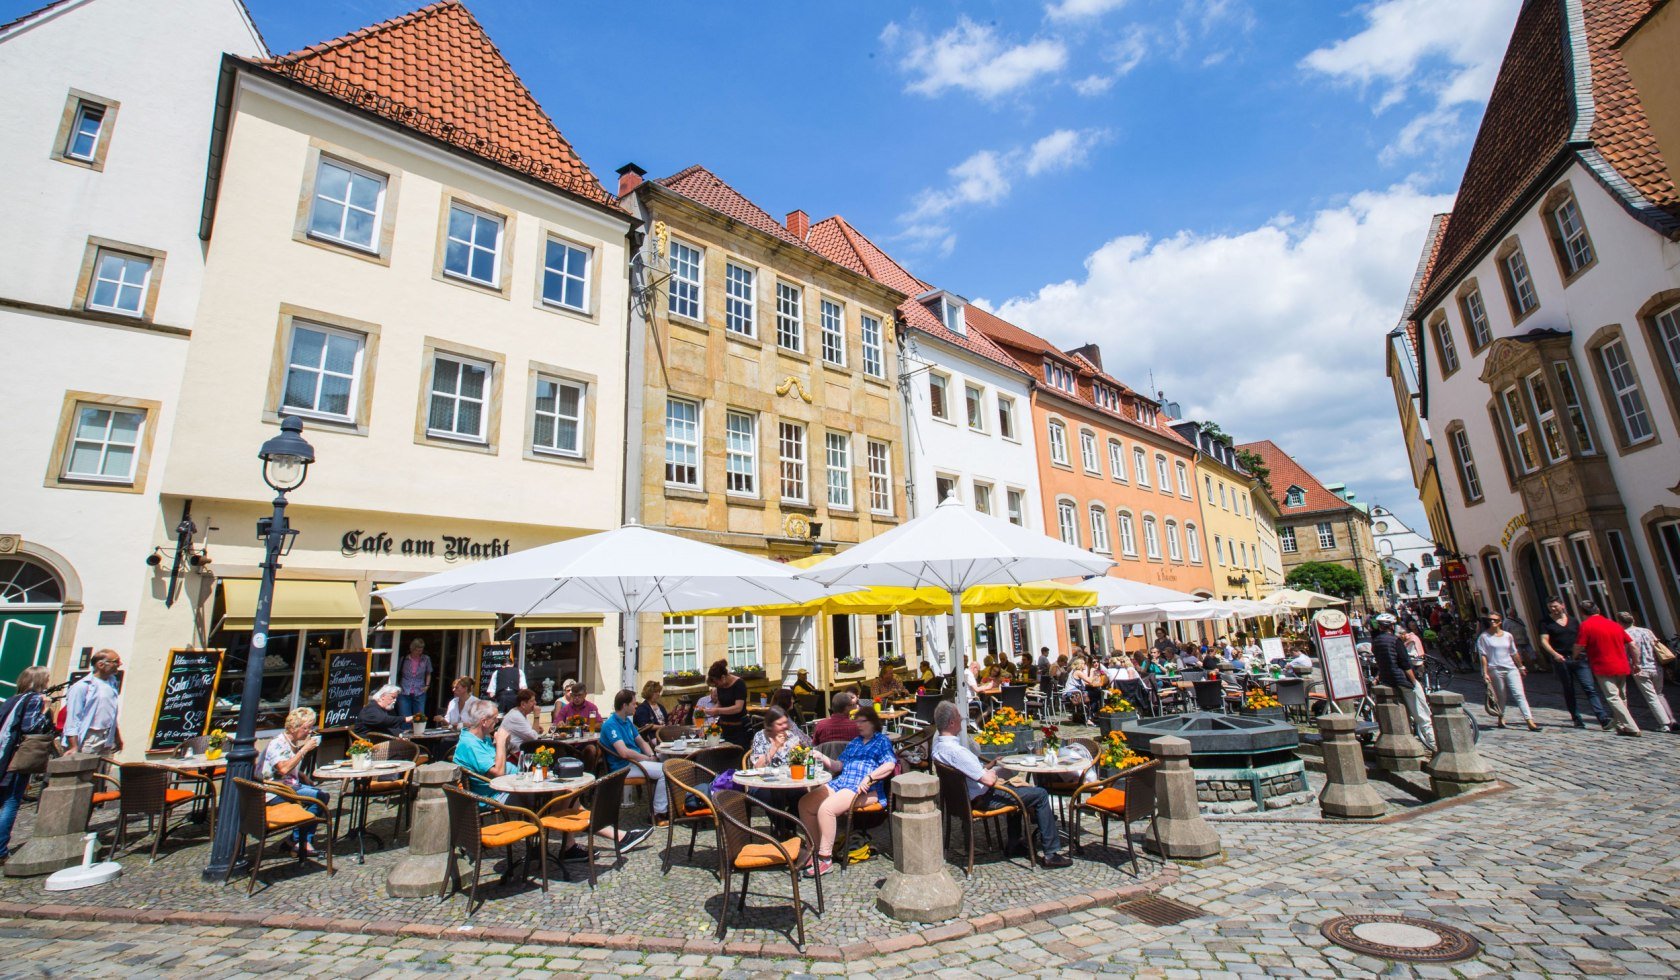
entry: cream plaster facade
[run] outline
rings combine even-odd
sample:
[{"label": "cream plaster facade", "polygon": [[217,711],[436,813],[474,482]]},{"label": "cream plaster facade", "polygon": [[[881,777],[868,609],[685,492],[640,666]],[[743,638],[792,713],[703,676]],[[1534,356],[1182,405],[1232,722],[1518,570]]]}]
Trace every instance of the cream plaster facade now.
[{"label": "cream plaster facade", "polygon": [[1202,536],[1207,543],[1213,580],[1214,597],[1218,599],[1256,599],[1266,594],[1259,521],[1252,497],[1257,481],[1241,467],[1230,444],[1203,431],[1197,422],[1178,422],[1173,425],[1179,434],[1197,446],[1195,466],[1202,518]]}]

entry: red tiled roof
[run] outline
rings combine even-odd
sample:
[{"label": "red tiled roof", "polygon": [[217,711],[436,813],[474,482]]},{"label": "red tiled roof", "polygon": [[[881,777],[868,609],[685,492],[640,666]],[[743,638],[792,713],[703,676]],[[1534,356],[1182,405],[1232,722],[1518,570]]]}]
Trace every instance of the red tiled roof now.
[{"label": "red tiled roof", "polygon": [[1650,10],[1653,0],[1527,0],[1519,15],[1453,206],[1454,219],[1442,237],[1438,276],[1424,285],[1425,294],[1463,275],[1463,269],[1491,244],[1484,241],[1570,145],[1580,110],[1573,87],[1574,44],[1564,10],[1581,8],[1585,30],[1585,57],[1591,80],[1592,124],[1586,137],[1635,191],[1671,217],[1680,218],[1680,195],[1667,172],[1621,54],[1612,47],[1630,27]]},{"label": "red tiled roof", "polygon": [[653,182],[678,193],[702,205],[764,233],[807,251],[814,250],[744,195],[701,165],[696,164],[665,178]]},{"label": "red tiled roof", "polygon": [[1451,220],[1451,213],[1441,213],[1433,217],[1408,294],[1402,317],[1407,343],[1411,347],[1413,364],[1417,366],[1420,335],[1420,328],[1415,314],[1425,286],[1429,282],[1440,254],[1442,240]]},{"label": "red tiled roof", "polygon": [[[1316,478],[1269,439],[1235,446],[1239,452],[1251,452],[1257,454],[1269,471],[1268,480],[1274,502],[1284,517],[1352,508],[1350,504],[1333,494]],[[1286,507],[1285,500],[1290,486],[1298,487],[1305,493],[1305,505],[1300,507]]]},{"label": "red tiled roof", "polygon": [[615,207],[614,201],[567,141],[470,12],[457,0],[442,0],[405,15],[272,59],[254,59],[250,63],[424,134],[530,176],[599,205]]}]

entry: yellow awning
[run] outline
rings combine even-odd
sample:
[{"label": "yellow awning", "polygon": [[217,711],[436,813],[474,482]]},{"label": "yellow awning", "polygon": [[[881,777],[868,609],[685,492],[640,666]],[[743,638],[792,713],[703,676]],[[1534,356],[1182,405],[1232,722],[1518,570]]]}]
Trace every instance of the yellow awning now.
[{"label": "yellow awning", "polygon": [[[947,591],[934,587],[876,587],[793,605],[775,605],[697,610],[687,615],[728,615],[748,613],[764,616],[854,615],[937,615],[951,612],[951,596]],[[1018,585],[992,585],[971,587],[963,595],[963,611],[977,613],[1094,607],[1097,601],[1096,593],[1076,586],[1047,581]]]},{"label": "yellow awning", "polygon": [[[440,610],[393,610],[380,598],[380,606],[374,609],[371,627],[388,631],[408,630],[494,629],[497,624],[497,615],[493,613]],[[373,586],[376,591],[397,583],[377,583]]]},{"label": "yellow awning", "polygon": [[598,628],[604,626],[604,616],[598,615],[532,615],[534,616],[514,617],[513,624],[517,627],[533,630],[544,629],[589,628]]},{"label": "yellow awning", "polygon": [[[355,584],[348,581],[318,581],[280,580],[276,582],[270,613],[270,630],[313,629],[360,629],[365,619]],[[260,582],[255,579],[225,579],[220,582],[225,613],[222,627],[231,630],[251,630]]]}]

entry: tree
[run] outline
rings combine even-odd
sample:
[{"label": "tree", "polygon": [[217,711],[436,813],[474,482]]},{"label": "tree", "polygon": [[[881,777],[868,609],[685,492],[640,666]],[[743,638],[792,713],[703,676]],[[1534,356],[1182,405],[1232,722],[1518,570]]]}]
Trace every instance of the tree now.
[{"label": "tree", "polygon": [[1258,454],[1251,451],[1238,449],[1235,454],[1239,465],[1256,479],[1262,489],[1268,496],[1272,496],[1272,490],[1269,480],[1269,469]]},{"label": "tree", "polygon": [[1356,572],[1342,565],[1328,562],[1307,562],[1292,569],[1286,577],[1285,584],[1290,587],[1313,591],[1342,598],[1350,598],[1362,594],[1363,581]]},{"label": "tree", "polygon": [[1210,437],[1222,442],[1228,447],[1233,445],[1233,439],[1230,435],[1226,434],[1216,422],[1209,421],[1200,424],[1200,431]]}]

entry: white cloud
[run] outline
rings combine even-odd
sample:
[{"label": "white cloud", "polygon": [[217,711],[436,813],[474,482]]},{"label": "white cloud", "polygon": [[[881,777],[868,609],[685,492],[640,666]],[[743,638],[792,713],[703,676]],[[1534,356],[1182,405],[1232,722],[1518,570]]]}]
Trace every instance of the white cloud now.
[{"label": "white cloud", "polygon": [[1121,78],[1133,71],[1150,52],[1152,33],[1140,25],[1134,25],[1128,29],[1120,40],[1109,45],[1103,50],[1103,58],[1113,66],[1105,73],[1096,73],[1071,83],[1077,94],[1084,96],[1093,96],[1108,90]]},{"label": "white cloud", "polygon": [[1124,6],[1128,0],[1055,0],[1046,5],[1046,14],[1053,20],[1076,20],[1098,17]]},{"label": "white cloud", "polygon": [[1106,132],[1101,130],[1082,130],[1060,129],[1036,141],[1028,150],[1024,165],[1025,174],[1035,176],[1045,172],[1064,169],[1084,163],[1092,147],[1106,138]]},{"label": "white cloud", "polygon": [[1215,420],[1242,441],[1270,437],[1323,479],[1345,481],[1366,500],[1403,508],[1414,498],[1389,386],[1383,379],[1383,337],[1397,320],[1431,215],[1450,207],[1450,197],[1424,194],[1410,185],[1366,192],[1300,221],[1285,214],[1251,230],[1205,235],[1185,231],[1159,241],[1135,234],[1114,238],[1087,257],[1083,278],[1050,284],[1029,296],[1003,302],[999,313],[1068,347],[1097,341],[1111,372],[1142,390],[1153,381],[1192,418]]},{"label": "white cloud", "polygon": [[975,153],[947,172],[954,180],[943,188],[923,190],[917,197],[915,206],[905,219],[913,222],[941,216],[962,205],[981,205],[995,203],[1007,196],[1011,188],[1010,178],[1005,171],[1013,168],[1003,155],[991,150],[983,150]]},{"label": "white cloud", "polygon": [[934,97],[949,89],[965,90],[986,98],[995,98],[1023,87],[1040,77],[1060,72],[1068,62],[1067,50],[1060,40],[1041,38],[1018,44],[1009,44],[990,26],[978,24],[964,16],[950,29],[936,37],[889,22],[880,38],[887,47],[901,52],[901,67],[914,76],[906,90]]},{"label": "white cloud", "polygon": [[[1418,154],[1461,139],[1453,107],[1487,100],[1522,0],[1380,0],[1364,10],[1365,26],[1360,32],[1309,53],[1301,62],[1305,68],[1363,87],[1381,87],[1375,109],[1378,113],[1405,102],[1420,90],[1433,106],[1413,118],[1383,153],[1386,160]],[[1451,127],[1431,134],[1424,131],[1431,126]]]},{"label": "white cloud", "polygon": [[1118,79],[1113,75],[1093,74],[1071,83],[1077,94],[1088,97],[1100,94],[1111,88]]},{"label": "white cloud", "polygon": [[916,249],[937,248],[942,256],[954,250],[956,237],[945,222],[948,215],[961,207],[993,205],[1007,197],[1020,176],[1032,177],[1081,165],[1087,160],[1091,150],[1110,136],[1105,129],[1059,129],[1048,134],[1025,148],[1018,147],[1002,151],[986,149],[974,153],[946,172],[951,180],[943,186],[923,189],[915,198],[912,207],[899,217],[903,228],[896,237]]}]

